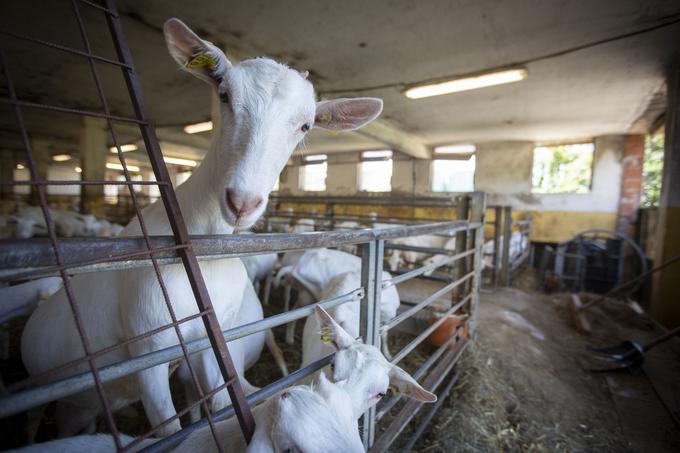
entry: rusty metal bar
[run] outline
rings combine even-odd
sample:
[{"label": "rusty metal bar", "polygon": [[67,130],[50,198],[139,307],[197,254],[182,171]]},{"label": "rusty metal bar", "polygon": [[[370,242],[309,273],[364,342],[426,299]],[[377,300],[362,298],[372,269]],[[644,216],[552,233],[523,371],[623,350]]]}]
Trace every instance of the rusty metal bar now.
[{"label": "rusty metal bar", "polygon": [[[222,336],[219,322],[213,311],[202,318],[218,365],[225,383],[232,382],[227,388],[231,399],[234,403],[238,420],[247,443],[251,440],[255,427],[254,418],[248,405],[229,352]],[[136,117],[140,119],[140,130],[156,179],[162,181],[171,181],[154,129],[148,123],[141,87],[135,73],[129,70],[123,70],[123,75],[129,92]],[[182,261],[200,311],[207,311],[213,308],[198,262],[191,248],[183,248],[177,251]],[[177,244],[190,244],[190,238],[180,210],[179,204],[172,186],[159,186],[161,196],[175,240]],[[118,59],[132,67],[132,59],[119,22],[113,15],[107,15],[106,19],[112,36]],[[117,9],[114,0],[105,0],[106,8],[117,15]],[[177,333],[182,345],[181,334],[178,329]],[[172,305],[168,302],[168,308],[172,313]],[[161,284],[160,271],[156,269]],[[217,443],[216,447],[221,451],[221,446]],[[118,148],[119,153],[122,159],[122,151]],[[217,438],[213,428],[213,435]]]},{"label": "rusty metal bar", "polygon": [[56,49],[68,53],[96,60],[100,62],[122,67],[130,68],[128,65],[124,64],[119,61],[113,60],[90,53],[81,51],[73,48],[54,43],[37,38],[27,36],[8,31],[0,30],[0,33],[10,36],[14,38]]},{"label": "rusty metal bar", "polygon": [[108,115],[98,112],[53,105],[8,98],[3,96],[4,97],[0,97],[0,102],[18,107],[32,108],[79,115],[82,116],[87,116],[114,120],[115,121],[132,123],[142,125],[146,125],[143,121],[136,119],[122,116],[112,115]]},{"label": "rusty metal bar", "polygon": [[[61,270],[60,274],[78,333],[85,355],[89,355],[91,347],[85,331],[69,278],[65,271]],[[47,205],[45,186],[39,186],[37,191],[39,202],[46,224],[48,233],[56,264],[60,266],[63,262],[63,255],[56,236],[56,229]],[[89,359],[88,364],[94,380],[96,390],[105,411],[107,425],[113,435],[117,450],[121,448],[118,432],[114,419],[99,376],[95,359]],[[27,163],[32,180],[38,180],[36,164],[33,157],[32,147],[28,135],[20,105],[14,103],[13,108],[16,121],[26,153]],[[3,46],[0,46],[0,66],[5,77],[10,98],[13,102],[17,97],[12,77],[7,66]]]}]

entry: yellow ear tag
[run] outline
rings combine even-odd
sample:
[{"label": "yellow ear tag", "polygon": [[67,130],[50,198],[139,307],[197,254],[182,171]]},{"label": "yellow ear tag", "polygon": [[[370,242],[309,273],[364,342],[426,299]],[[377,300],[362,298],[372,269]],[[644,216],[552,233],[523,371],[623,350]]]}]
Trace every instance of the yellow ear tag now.
[{"label": "yellow ear tag", "polygon": [[215,59],[212,55],[208,54],[201,54],[194,57],[185,65],[189,68],[194,69],[208,68],[212,71],[216,70],[217,63]]},{"label": "yellow ear tag", "polygon": [[323,343],[326,344],[330,344],[332,341],[332,334],[330,328],[327,326],[323,326],[321,329],[321,338]]}]

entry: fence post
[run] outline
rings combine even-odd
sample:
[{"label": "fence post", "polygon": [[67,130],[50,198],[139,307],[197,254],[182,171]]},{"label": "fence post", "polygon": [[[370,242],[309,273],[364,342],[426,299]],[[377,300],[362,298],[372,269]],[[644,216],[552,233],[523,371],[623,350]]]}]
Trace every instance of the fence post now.
[{"label": "fence post", "polygon": [[503,286],[510,286],[510,258],[509,254],[510,248],[510,243],[512,235],[512,208],[506,205],[503,209],[504,213],[503,241],[502,264],[502,273],[501,277]]},{"label": "fence post", "polygon": [[[468,195],[459,195],[457,202],[457,211],[456,220],[468,220],[468,218],[470,199]],[[467,249],[468,237],[468,233],[465,229],[456,233],[456,237],[455,248],[456,254],[462,253]],[[467,259],[459,259],[453,266],[453,281],[457,280],[467,273]],[[462,284],[455,288],[452,294],[453,303],[460,301],[465,295],[466,284]]]},{"label": "fence post", "polygon": [[500,242],[501,238],[502,218],[503,211],[501,206],[495,206],[494,211],[495,215],[494,220],[494,242],[492,278],[493,287],[498,287],[500,280],[500,260],[501,246]]},{"label": "fence post", "polygon": [[[379,335],[381,318],[380,317],[380,309],[382,286],[382,273],[384,249],[384,240],[377,240],[366,243],[361,246],[362,265],[361,270],[361,281],[364,293],[360,308],[360,334],[366,344],[379,347],[380,340]],[[373,405],[363,416],[363,443],[367,450],[373,445],[375,437],[376,409]]]},{"label": "fence post", "polygon": [[328,223],[328,227],[329,231],[333,231],[335,228],[335,221],[334,217],[335,211],[335,204],[333,203],[328,203],[326,207],[326,215]]},{"label": "fence post", "polygon": [[479,222],[480,226],[473,231],[474,238],[473,242],[475,251],[473,260],[474,278],[472,289],[472,295],[470,303],[470,337],[474,338],[476,331],[479,313],[480,297],[480,290],[482,279],[482,268],[484,237],[484,232],[486,208],[486,202],[487,198],[485,192],[476,192],[472,194],[470,218],[470,223]]}]

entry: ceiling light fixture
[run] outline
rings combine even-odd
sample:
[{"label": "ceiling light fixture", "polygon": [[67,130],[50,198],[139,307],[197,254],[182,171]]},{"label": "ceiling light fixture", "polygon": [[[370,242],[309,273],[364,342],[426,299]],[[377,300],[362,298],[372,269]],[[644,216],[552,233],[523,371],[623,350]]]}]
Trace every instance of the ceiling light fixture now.
[{"label": "ceiling light fixture", "polygon": [[327,155],[325,154],[319,154],[315,155],[308,155],[303,158],[307,162],[317,162],[326,161],[327,159]]},{"label": "ceiling light fixture", "polygon": [[498,85],[521,81],[527,77],[528,73],[525,67],[492,72],[476,76],[459,78],[432,84],[420,85],[407,88],[404,92],[405,96],[412,99],[418,99],[428,97],[448,94]]},{"label": "ceiling light fixture", "polygon": [[25,166],[22,164],[17,164],[16,167],[17,170],[21,170],[25,169]]},{"label": "ceiling light fixture", "polygon": [[474,153],[476,150],[476,146],[472,144],[459,144],[455,145],[448,145],[435,147],[434,152],[437,154],[465,154]]},{"label": "ceiling light fixture", "polygon": [[[134,144],[124,144],[120,146],[122,152],[127,152],[134,151],[138,149],[138,146]],[[115,146],[110,148],[111,153],[117,153],[118,151],[116,147]]]},{"label": "ceiling light fixture", "polygon": [[63,162],[71,160],[71,155],[67,154],[58,154],[52,156],[53,161],[58,162]]},{"label": "ceiling light fixture", "polygon": [[[118,170],[122,171],[123,170],[123,166],[121,164],[117,163],[106,163],[106,168],[114,170]],[[127,165],[127,167],[128,171],[135,172],[139,172],[140,168],[137,166],[131,165]]]},{"label": "ceiling light fixture", "polygon": [[78,173],[82,173],[82,168],[78,166],[77,165],[74,169],[75,172]]},{"label": "ceiling light fixture", "polygon": [[193,160],[178,158],[172,157],[168,157],[164,156],[163,158],[166,163],[171,164],[185,166],[195,167],[197,164],[197,162]]},{"label": "ceiling light fixture", "polygon": [[205,121],[207,122],[202,122],[188,125],[184,127],[184,131],[188,134],[192,134],[209,131],[213,129],[213,125],[212,121]]}]

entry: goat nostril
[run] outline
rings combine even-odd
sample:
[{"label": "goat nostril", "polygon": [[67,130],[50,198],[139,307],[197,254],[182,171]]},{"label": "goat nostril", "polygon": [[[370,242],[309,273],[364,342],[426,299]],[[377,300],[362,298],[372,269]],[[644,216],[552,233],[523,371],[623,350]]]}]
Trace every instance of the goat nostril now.
[{"label": "goat nostril", "polygon": [[226,199],[228,207],[234,214],[238,215],[241,211],[241,207],[239,203],[238,197],[235,196],[234,192],[228,189],[226,191]]},{"label": "goat nostril", "polygon": [[247,194],[242,194],[230,189],[226,189],[226,199],[228,207],[237,217],[245,216],[250,214],[263,204],[263,198],[260,196],[255,196]]}]

